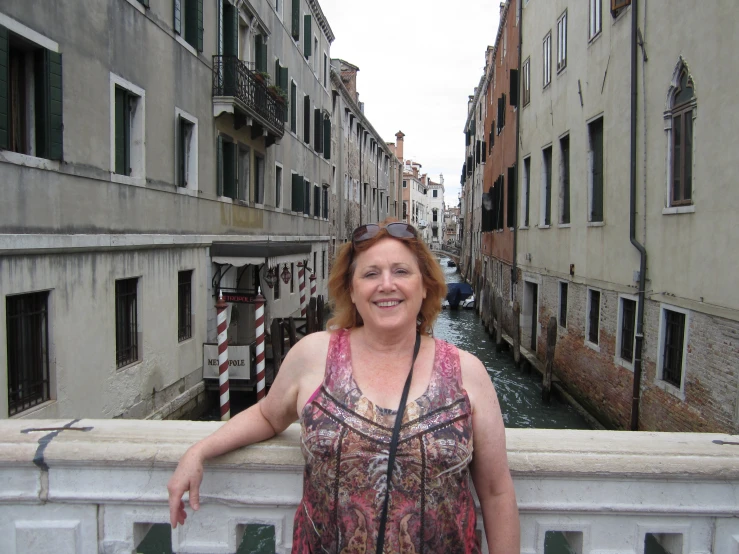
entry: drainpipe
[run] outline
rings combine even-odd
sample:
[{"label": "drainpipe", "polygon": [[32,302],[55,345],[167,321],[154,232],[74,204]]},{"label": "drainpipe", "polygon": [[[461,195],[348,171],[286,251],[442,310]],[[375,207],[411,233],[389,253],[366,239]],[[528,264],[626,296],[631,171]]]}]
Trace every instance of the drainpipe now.
[{"label": "drainpipe", "polygon": [[363,192],[362,169],[362,147],[364,135],[363,131],[359,133],[358,141],[359,145],[359,174],[360,178],[359,189],[360,193],[359,212],[359,226],[363,225],[362,224],[363,206]]},{"label": "drainpipe", "polygon": [[[515,159],[516,175],[515,175],[517,183],[513,188],[515,197],[514,206],[518,210],[518,197],[519,169],[518,165],[520,150],[520,117],[522,108],[521,95],[522,73],[521,53],[522,47],[522,25],[523,27],[521,0],[518,0],[516,8],[518,14],[519,30],[518,53],[518,76],[519,80],[517,104],[516,131],[516,154]],[[517,215],[514,219],[516,222],[513,229],[513,254],[511,272],[511,285],[514,291],[517,283],[517,237],[519,224]],[[517,293],[514,298],[518,299]]]},{"label": "drainpipe", "polygon": [[639,252],[640,260],[638,300],[634,359],[634,371],[631,418],[630,430],[634,431],[638,430],[640,395],[640,385],[642,369],[643,331],[643,326],[646,280],[646,265],[647,255],[645,247],[636,239],[635,225],[636,221],[636,164],[637,118],[637,40],[638,33],[637,22],[637,0],[632,0],[631,7],[632,12],[631,55],[631,120],[630,153],[630,241]]}]

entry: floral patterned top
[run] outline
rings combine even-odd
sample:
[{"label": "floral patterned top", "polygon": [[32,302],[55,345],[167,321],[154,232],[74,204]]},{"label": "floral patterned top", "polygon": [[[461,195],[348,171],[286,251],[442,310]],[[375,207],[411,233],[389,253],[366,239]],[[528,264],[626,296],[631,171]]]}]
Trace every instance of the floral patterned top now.
[{"label": "floral patterned top", "polygon": [[[362,393],[352,375],[349,330],[341,330],[331,334],[324,381],[305,406],[301,414],[302,448],[305,460],[303,497],[295,516],[292,553],[373,554],[386,490],[387,465],[396,411],[375,406]],[[476,529],[476,513],[470,484],[469,467],[473,453],[471,406],[462,384],[459,356],[456,347],[436,338],[434,363],[430,382],[424,394],[415,400],[408,401],[400,434],[389,503],[385,548],[385,553],[416,554],[480,553],[480,547]]]}]

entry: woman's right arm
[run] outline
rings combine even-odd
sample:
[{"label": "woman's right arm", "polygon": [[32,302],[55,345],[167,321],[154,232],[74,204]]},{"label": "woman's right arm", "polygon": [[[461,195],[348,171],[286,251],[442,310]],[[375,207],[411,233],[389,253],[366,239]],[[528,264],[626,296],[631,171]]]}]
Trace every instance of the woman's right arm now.
[{"label": "woman's right arm", "polygon": [[325,333],[316,333],[302,339],[292,347],[282,364],[269,393],[262,401],[235,416],[212,434],[189,448],[183,456],[168,484],[170,515],[172,527],[183,524],[187,516],[182,498],[185,492],[189,491],[189,504],[195,510],[199,510],[199,490],[203,475],[203,465],[205,461],[245,446],[266,440],[283,431],[298,418],[298,396],[302,385],[309,386],[323,375],[315,375],[315,360],[321,358],[318,352],[325,351],[323,344],[328,342]]}]

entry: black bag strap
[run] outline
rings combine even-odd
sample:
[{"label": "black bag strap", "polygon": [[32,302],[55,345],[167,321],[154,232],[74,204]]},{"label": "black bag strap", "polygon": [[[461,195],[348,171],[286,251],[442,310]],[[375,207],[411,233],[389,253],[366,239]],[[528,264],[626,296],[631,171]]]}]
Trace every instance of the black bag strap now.
[{"label": "black bag strap", "polygon": [[412,379],[413,369],[416,359],[420,349],[421,335],[417,332],[412,362],[408,376],[405,383],[398,410],[396,416],[394,428],[389,450],[388,465],[386,484],[386,493],[383,506],[378,533],[376,554],[382,554],[384,548],[385,532],[388,512],[391,481],[397,449],[400,430]]}]

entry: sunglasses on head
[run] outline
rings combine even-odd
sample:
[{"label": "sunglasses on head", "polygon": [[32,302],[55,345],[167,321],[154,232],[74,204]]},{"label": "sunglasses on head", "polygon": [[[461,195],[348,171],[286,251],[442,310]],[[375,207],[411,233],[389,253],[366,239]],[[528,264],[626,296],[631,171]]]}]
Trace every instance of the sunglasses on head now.
[{"label": "sunglasses on head", "polygon": [[385,225],[384,227],[377,224],[365,224],[355,229],[352,235],[352,243],[353,245],[370,239],[378,235],[381,229],[385,229],[389,235],[395,238],[402,239],[416,238],[417,234],[416,229],[410,224],[402,222],[395,222]]}]

